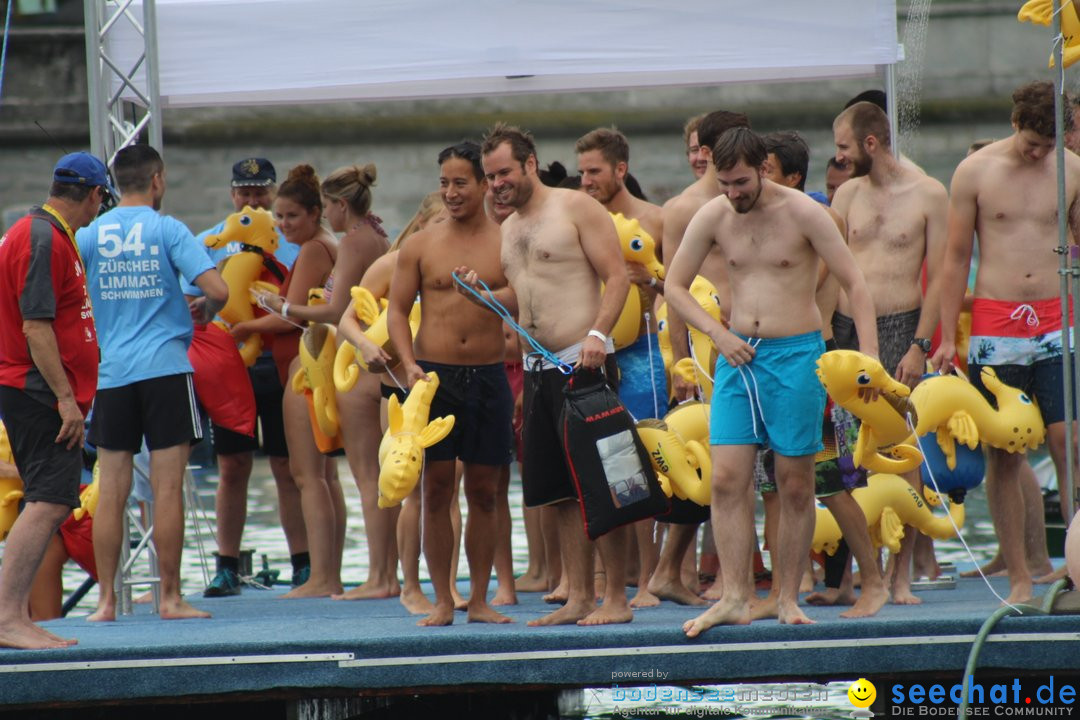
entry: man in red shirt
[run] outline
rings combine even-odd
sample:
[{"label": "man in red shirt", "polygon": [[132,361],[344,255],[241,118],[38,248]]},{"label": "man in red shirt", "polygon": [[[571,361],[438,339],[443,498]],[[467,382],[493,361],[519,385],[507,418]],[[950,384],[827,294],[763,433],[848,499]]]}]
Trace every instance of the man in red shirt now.
[{"label": "man in red shirt", "polygon": [[27,597],[48,543],[72,508],[77,507],[85,413],[89,410],[96,389],[99,354],[91,307],[85,283],[85,270],[75,244],[74,231],[90,222],[113,194],[104,163],[84,151],[63,156],[56,166],[48,202],[32,209],[0,239],[0,412],[7,426],[16,464],[25,485],[25,506],[7,538],[0,570],[0,646],[27,649],[57,648],[73,645],[76,641],[59,637],[30,622]]}]

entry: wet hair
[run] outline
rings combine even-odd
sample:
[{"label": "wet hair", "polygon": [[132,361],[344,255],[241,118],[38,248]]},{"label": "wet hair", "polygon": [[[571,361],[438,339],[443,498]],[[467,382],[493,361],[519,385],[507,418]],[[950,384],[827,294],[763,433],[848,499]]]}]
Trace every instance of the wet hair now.
[{"label": "wet hair", "polygon": [[847,101],[844,107],[845,110],[860,102],[866,102],[871,103],[879,107],[882,111],[887,113],[887,97],[884,91],[876,89],[871,89],[862,92]]},{"label": "wet hair", "polygon": [[339,168],[326,177],[321,184],[321,191],[323,195],[335,200],[344,200],[352,212],[359,217],[367,216],[372,204],[371,187],[376,184],[377,170],[375,164],[369,163],[362,166],[355,165]]},{"label": "wet hair", "polygon": [[322,207],[320,184],[314,169],[310,164],[300,164],[290,170],[287,178],[279,189],[277,195],[295,202],[309,211],[317,209],[321,215]]},{"label": "wet hair", "polygon": [[783,175],[799,174],[800,178],[797,188],[802,192],[805,188],[805,182],[809,167],[809,149],[804,139],[796,131],[780,131],[767,134],[763,139],[768,153],[774,155],[778,161]]},{"label": "wet hair", "polygon": [[457,158],[465,160],[471,164],[473,169],[474,174],[478,182],[483,181],[485,177],[481,162],[481,154],[480,147],[477,143],[470,141],[464,141],[446,148],[439,153],[437,162],[440,167],[449,159],[453,158]]},{"label": "wet hair", "polygon": [[524,167],[530,155],[536,158],[536,149],[534,140],[531,134],[517,127],[499,121],[488,132],[482,140],[481,151],[484,156],[493,152],[504,143],[510,143],[512,157]]},{"label": "wet hair", "polygon": [[729,129],[736,127],[750,128],[750,122],[747,116],[743,113],[719,110],[707,114],[703,117],[698,127],[699,145],[708,147],[713,151],[717,142],[722,134]]},{"label": "wet hair", "polygon": [[624,178],[624,185],[627,191],[634,197],[647,202],[647,198],[638,180],[633,175],[628,172]]},{"label": "wet hair", "polygon": [[[705,116],[705,114],[699,114],[688,119],[684,125],[683,130],[684,143],[688,150],[690,146],[690,135],[698,131],[701,123]],[[699,144],[700,142],[700,135],[699,137]]]},{"label": "wet hair", "polygon": [[624,135],[615,128],[597,128],[583,136],[575,143],[575,151],[578,155],[594,150],[599,151],[604,160],[614,167],[620,162],[629,163],[629,145]]},{"label": "wet hair", "polygon": [[164,163],[159,153],[149,145],[143,144],[125,146],[117,152],[113,164],[113,171],[117,186],[122,193],[147,191],[150,187],[153,176],[163,171]]},{"label": "wet hair", "polygon": [[554,161],[547,166],[547,168],[538,170],[538,177],[543,184],[550,187],[562,187],[562,183],[567,179],[568,173],[566,168],[560,161]]},{"label": "wet hair", "polygon": [[767,158],[766,146],[762,138],[747,127],[734,127],[725,131],[716,142],[713,151],[713,161],[717,170],[723,171],[732,169],[740,160],[752,168],[760,168]]},{"label": "wet hair", "polygon": [[995,142],[994,138],[985,138],[972,142],[967,151],[969,155]]},{"label": "wet hair", "polygon": [[433,191],[423,198],[415,214],[390,246],[389,251],[397,250],[406,238],[417,232],[441,211],[445,208],[440,191]]},{"label": "wet hair", "polygon": [[858,102],[841,112],[834,122],[834,128],[845,122],[850,125],[855,141],[861,148],[867,137],[874,136],[880,145],[887,149],[891,147],[891,134],[888,116],[881,108],[871,102]]},{"label": "wet hair", "polygon": [[[1042,81],[1035,81],[1017,88],[1012,95],[1014,105],[1011,115],[1011,120],[1019,130],[1030,130],[1045,138],[1055,138],[1055,92],[1053,83]],[[1073,130],[1072,106],[1066,102],[1064,109],[1064,122],[1063,133]]]}]

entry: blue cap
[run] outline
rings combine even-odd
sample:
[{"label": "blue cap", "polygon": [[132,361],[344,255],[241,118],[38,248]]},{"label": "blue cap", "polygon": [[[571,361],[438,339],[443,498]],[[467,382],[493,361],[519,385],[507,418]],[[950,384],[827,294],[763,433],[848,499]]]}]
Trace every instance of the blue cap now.
[{"label": "blue cap", "polygon": [[87,152],[76,152],[64,156],[59,160],[54,169],[54,182],[72,183],[86,185],[92,187],[101,186],[109,193],[115,197],[116,193],[112,186],[106,167],[98,158]]}]

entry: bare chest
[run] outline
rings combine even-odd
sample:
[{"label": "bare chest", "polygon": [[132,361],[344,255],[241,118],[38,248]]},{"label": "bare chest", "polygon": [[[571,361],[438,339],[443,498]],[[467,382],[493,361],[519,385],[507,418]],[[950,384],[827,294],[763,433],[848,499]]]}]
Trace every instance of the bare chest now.
[{"label": "bare chest", "polygon": [[914,252],[922,254],[925,248],[926,226],[925,209],[913,192],[895,194],[881,193],[867,193],[851,206],[847,216],[848,238],[849,245],[856,258],[871,259],[904,255]]},{"label": "bare chest", "polygon": [[502,249],[502,261],[508,277],[524,272],[538,272],[555,271],[558,266],[579,261],[583,256],[577,229],[572,223],[551,218],[540,218],[519,221],[504,230]]}]

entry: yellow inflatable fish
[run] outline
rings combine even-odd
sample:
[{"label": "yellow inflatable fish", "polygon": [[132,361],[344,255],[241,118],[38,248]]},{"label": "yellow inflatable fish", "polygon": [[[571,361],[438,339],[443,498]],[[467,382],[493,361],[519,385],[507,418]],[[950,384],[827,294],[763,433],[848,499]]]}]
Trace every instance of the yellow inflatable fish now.
[{"label": "yellow inflatable fish", "polygon": [[[387,303],[385,299],[377,300],[369,290],[360,286],[355,286],[350,290],[354,311],[366,337],[390,355],[391,359],[387,366],[393,366],[399,362],[389,338],[387,322]],[[359,375],[357,365],[365,371],[371,372],[361,353],[350,343],[345,341],[338,348],[334,361],[333,372],[334,384],[339,392],[347,392],[352,389]],[[409,316],[410,328],[414,339],[419,327],[421,314],[420,302],[415,302]]]},{"label": "yellow inflatable fish", "polygon": [[[16,474],[0,476],[0,542],[6,538],[18,516],[19,502],[23,497],[25,487],[20,477]],[[0,461],[15,465],[13,454],[7,432],[5,427],[0,422]]]},{"label": "yellow inflatable fish", "polygon": [[380,508],[394,507],[412,492],[420,478],[425,449],[439,442],[449,434],[455,422],[454,416],[450,415],[429,421],[430,406],[440,383],[436,372],[429,372],[427,381],[416,382],[402,405],[395,396],[390,398],[388,409],[388,428],[379,449],[380,472],[378,484],[379,490],[378,504]]},{"label": "yellow inflatable fish", "polygon": [[955,375],[935,376],[923,380],[911,393],[911,402],[918,416],[916,432],[920,437],[929,432],[936,431],[937,441],[943,452],[949,469],[956,468],[956,442],[974,449],[980,440],[992,447],[1014,453],[1038,448],[1045,441],[1046,429],[1037,404],[1023,392],[1000,381],[993,368],[982,368],[981,378],[984,385],[996,398],[996,411],[977,389],[965,380]]},{"label": "yellow inflatable fish", "polygon": [[293,377],[291,385],[294,392],[298,394],[311,393],[314,409],[314,417],[319,430],[328,438],[335,438],[339,433],[340,429],[333,374],[335,339],[335,329],[330,325],[315,323],[305,329],[300,339],[299,350],[301,366]]},{"label": "yellow inflatable fish", "polygon": [[[1061,31],[1063,38],[1063,66],[1067,68],[1080,59],[1080,18],[1073,0],[1061,0],[1060,4],[1061,12]],[[1050,26],[1053,21],[1054,0],[1030,0],[1021,7],[1018,13],[1018,21]],[[1055,52],[1049,58],[1049,67],[1055,67]]]},{"label": "yellow inflatable fish", "polygon": [[[850,349],[825,352],[817,361],[817,375],[833,401],[860,419],[861,424],[853,457],[855,464],[873,472],[904,473],[917,469],[922,461],[922,454],[901,410],[905,411],[910,390],[907,386],[892,378],[878,360]],[[870,403],[864,402],[857,393],[864,388],[878,389],[882,393]]]},{"label": "yellow inflatable fish", "polygon": [[647,232],[641,228],[639,221],[635,218],[628,219],[620,213],[611,213],[619,238],[624,260],[642,265],[658,280],[663,280],[665,276],[664,267],[657,258],[656,251],[656,240]]},{"label": "yellow inflatable fish", "polygon": [[[236,323],[254,319],[254,301],[249,290],[259,279],[265,267],[264,257],[273,255],[278,246],[278,236],[272,214],[265,210],[245,206],[242,210],[227,217],[221,233],[207,236],[205,242],[206,246],[213,249],[220,248],[231,242],[241,243],[242,250],[226,259],[221,271],[222,277],[229,289],[229,299],[218,315],[224,323],[217,323],[226,329]],[[260,334],[252,334],[241,344],[239,351],[246,365],[251,366],[262,351],[262,339]],[[273,293],[279,289],[273,285]]]},{"label": "yellow inflatable fish", "polygon": [[[943,540],[955,537],[956,533],[954,526],[962,527],[965,520],[964,506],[960,503],[952,503],[949,508],[951,518],[933,515],[926,502],[905,479],[893,474],[873,474],[868,479],[868,485],[854,490],[852,495],[866,517],[871,539],[876,547],[886,547],[893,553],[899,552],[900,542],[904,536],[903,525],[910,525],[932,538]],[[816,523],[811,547],[813,551],[834,554],[841,538],[841,532],[831,512],[819,506],[816,510]]]}]

